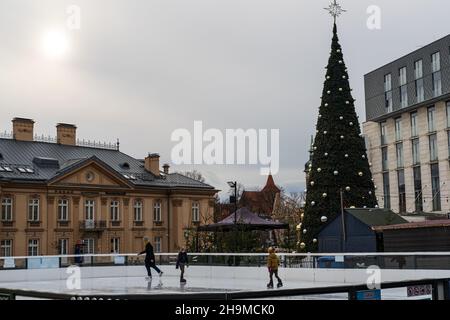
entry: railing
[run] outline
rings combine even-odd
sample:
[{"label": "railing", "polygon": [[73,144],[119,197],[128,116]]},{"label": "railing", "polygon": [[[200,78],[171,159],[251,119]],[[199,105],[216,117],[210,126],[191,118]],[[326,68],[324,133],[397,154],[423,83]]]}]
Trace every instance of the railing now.
[{"label": "railing", "polygon": [[[119,150],[119,141],[116,143],[111,143],[92,140],[78,139],[77,138],[76,143],[77,146],[102,149],[115,150]],[[35,134],[33,137],[33,141],[39,142],[52,143],[58,143],[57,137],[52,136],[48,135],[41,135]],[[0,133],[0,138],[5,139],[13,139],[14,137],[13,133],[5,131]]]},{"label": "railing", "polygon": [[[317,269],[366,269],[374,265],[380,269],[397,270],[450,270],[450,252],[418,252],[416,253],[346,253],[314,254],[278,253],[281,267],[286,268]],[[15,261],[14,268],[26,268],[28,259],[38,259],[58,261],[59,266],[64,266],[72,264],[95,266],[113,265],[117,264],[124,265],[135,265],[143,263],[144,256],[137,256],[135,252],[123,254],[78,254],[60,255],[0,257],[0,272],[5,261]],[[190,265],[209,266],[261,267],[266,265],[267,257],[266,253],[189,253]],[[104,231],[107,226],[106,221],[86,221],[80,223],[80,229],[84,231]],[[173,264],[177,257],[178,253],[155,253],[157,263],[163,265]]]},{"label": "railing", "polygon": [[103,220],[99,221],[87,220],[83,221],[80,221],[79,228],[84,231],[102,231],[106,229],[107,227],[107,222]]}]

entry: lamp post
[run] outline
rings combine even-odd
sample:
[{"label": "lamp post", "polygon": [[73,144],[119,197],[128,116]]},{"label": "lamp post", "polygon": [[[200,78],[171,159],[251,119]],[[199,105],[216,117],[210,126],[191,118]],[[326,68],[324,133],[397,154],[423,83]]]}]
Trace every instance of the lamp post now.
[{"label": "lamp post", "polygon": [[[234,188],[234,196],[231,196],[230,198],[230,202],[234,202],[235,206],[234,217],[234,229],[235,247],[235,251],[237,251],[237,231],[236,233],[237,225],[237,182],[235,181],[230,181],[228,182],[227,182],[230,187],[230,188]],[[234,201],[231,201],[232,200]]]}]

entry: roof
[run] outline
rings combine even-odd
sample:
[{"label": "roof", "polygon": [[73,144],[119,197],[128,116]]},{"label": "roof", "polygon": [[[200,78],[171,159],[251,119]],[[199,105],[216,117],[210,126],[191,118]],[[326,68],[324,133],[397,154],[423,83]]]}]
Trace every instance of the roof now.
[{"label": "roof", "polygon": [[273,192],[278,193],[281,191],[275,184],[272,174],[269,174],[267,179],[266,184],[262,190],[262,192]]},{"label": "roof", "polygon": [[408,221],[402,218],[400,215],[396,214],[390,210],[384,209],[367,209],[358,208],[354,209],[344,209],[349,214],[350,214],[363,223],[371,227],[384,226],[388,225],[408,223]]},{"label": "roof", "polygon": [[[64,145],[53,143],[30,141],[20,141],[12,139],[4,139],[0,138],[0,167],[10,167],[10,172],[6,171],[0,171],[0,180],[23,182],[29,182],[44,183],[63,173],[75,168],[89,159],[105,164],[108,168],[126,178],[131,176],[135,179],[129,179],[130,183],[136,186],[168,188],[189,188],[214,190],[214,187],[196,180],[177,173],[164,174],[157,176],[145,170],[143,161],[134,158],[118,150],[113,150],[79,146]],[[18,169],[29,169],[29,172],[22,172]]]},{"label": "roof", "polygon": [[235,220],[237,225],[242,226],[251,229],[266,229],[270,230],[277,229],[287,229],[289,224],[280,223],[276,221],[261,218],[256,214],[252,212],[247,208],[243,207],[234,212],[220,222],[206,226],[202,226],[197,229],[200,231],[229,230],[235,226]]},{"label": "roof", "polygon": [[429,228],[446,227],[450,227],[450,219],[446,219],[444,220],[428,220],[426,221],[402,224],[397,224],[386,226],[382,226],[376,227],[377,231],[393,230],[408,229]]}]

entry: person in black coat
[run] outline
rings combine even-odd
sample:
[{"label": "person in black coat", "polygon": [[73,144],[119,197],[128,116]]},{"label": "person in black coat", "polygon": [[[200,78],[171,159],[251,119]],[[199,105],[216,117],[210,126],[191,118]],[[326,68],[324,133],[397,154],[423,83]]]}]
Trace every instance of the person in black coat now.
[{"label": "person in black coat", "polygon": [[188,267],[189,262],[188,260],[188,256],[186,250],[183,247],[178,254],[178,255],[176,263],[176,269],[180,268],[181,273],[180,278],[180,283],[181,281],[183,283],[187,281],[184,279],[184,275],[185,267]]},{"label": "person in black coat", "polygon": [[147,272],[147,279],[152,279],[151,268],[155,269],[156,273],[157,271],[160,277],[164,273],[157,267],[155,261],[155,257],[153,247],[150,242],[147,236],[144,239],[145,247],[145,249],[141,252],[137,254],[139,255],[146,254],[145,259],[145,265]]}]

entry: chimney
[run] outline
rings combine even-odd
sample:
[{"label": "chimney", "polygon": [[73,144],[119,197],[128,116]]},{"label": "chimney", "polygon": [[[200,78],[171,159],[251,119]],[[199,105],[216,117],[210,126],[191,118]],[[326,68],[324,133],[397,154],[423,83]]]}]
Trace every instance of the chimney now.
[{"label": "chimney", "polygon": [[169,174],[170,165],[166,163],[166,164],[163,165],[163,170],[165,174]]},{"label": "chimney", "polygon": [[76,129],[77,129],[75,125],[62,123],[58,123],[56,127],[57,129],[57,142],[58,144],[75,146],[76,144]]},{"label": "chimney", "polygon": [[146,171],[150,172],[155,175],[158,176],[160,175],[159,164],[159,158],[160,158],[159,154],[155,153],[151,154],[150,154],[145,158],[145,162],[144,166]]},{"label": "chimney", "polygon": [[30,119],[22,118],[17,118],[17,117],[12,120],[13,126],[13,139],[21,141],[33,141],[34,131],[34,121]]}]

